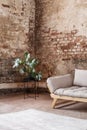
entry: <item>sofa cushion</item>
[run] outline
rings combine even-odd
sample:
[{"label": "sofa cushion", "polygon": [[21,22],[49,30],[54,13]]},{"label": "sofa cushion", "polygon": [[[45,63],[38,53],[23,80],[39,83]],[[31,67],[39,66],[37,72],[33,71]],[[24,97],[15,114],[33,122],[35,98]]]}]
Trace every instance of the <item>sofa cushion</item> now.
[{"label": "sofa cushion", "polygon": [[67,96],[74,97],[83,98],[87,98],[87,87],[71,86],[73,87],[61,88],[57,89],[54,93],[54,94],[62,96]]},{"label": "sofa cushion", "polygon": [[53,93],[56,89],[60,88],[64,87],[62,88],[67,87],[68,87],[72,86],[73,82],[73,78],[71,74],[66,74],[68,75],[57,76],[49,77],[47,80],[47,85],[51,93]]},{"label": "sofa cushion", "polygon": [[75,72],[73,85],[82,86],[83,86],[87,87],[87,70],[83,70],[75,69]]}]

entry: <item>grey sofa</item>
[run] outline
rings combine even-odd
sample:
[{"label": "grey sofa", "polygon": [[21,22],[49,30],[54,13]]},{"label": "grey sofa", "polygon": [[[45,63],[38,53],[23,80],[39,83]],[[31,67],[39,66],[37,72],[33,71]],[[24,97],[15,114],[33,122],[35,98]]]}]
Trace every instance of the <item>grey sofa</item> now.
[{"label": "grey sofa", "polygon": [[75,71],[74,76],[70,74],[65,75],[61,76],[57,76],[49,77],[47,80],[47,85],[49,89],[51,97],[53,98],[52,107],[53,108],[55,108],[56,103],[58,100],[59,99],[70,100],[74,101],[87,102],[87,70],[83,70],[75,69]]}]

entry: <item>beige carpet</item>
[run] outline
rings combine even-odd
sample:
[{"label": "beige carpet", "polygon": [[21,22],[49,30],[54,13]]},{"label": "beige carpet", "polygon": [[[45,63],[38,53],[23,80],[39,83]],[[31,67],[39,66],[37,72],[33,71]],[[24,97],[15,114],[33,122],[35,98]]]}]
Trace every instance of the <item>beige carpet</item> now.
[{"label": "beige carpet", "polygon": [[87,120],[79,119],[63,116],[58,115],[46,112],[40,111],[34,109],[30,109],[28,110],[17,112],[6,114],[1,114],[0,117],[0,130],[87,130]]}]

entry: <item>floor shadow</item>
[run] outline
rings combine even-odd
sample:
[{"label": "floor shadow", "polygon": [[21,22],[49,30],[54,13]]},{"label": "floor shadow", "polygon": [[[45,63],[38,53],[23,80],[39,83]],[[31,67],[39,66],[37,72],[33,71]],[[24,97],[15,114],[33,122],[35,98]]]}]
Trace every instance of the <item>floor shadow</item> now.
[{"label": "floor shadow", "polygon": [[70,110],[83,112],[87,112],[87,103],[82,103],[76,102],[73,102],[69,103],[61,104],[58,106],[56,106],[56,109],[66,110]]}]

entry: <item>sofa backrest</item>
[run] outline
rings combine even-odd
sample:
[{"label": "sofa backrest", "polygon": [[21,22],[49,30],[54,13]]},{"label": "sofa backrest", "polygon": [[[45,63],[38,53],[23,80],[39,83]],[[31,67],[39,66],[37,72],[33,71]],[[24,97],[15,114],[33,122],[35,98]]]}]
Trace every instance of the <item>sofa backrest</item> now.
[{"label": "sofa backrest", "polygon": [[67,75],[58,76],[50,77],[47,79],[47,85],[51,93],[52,93],[57,89],[63,87],[63,88],[66,87],[71,87],[73,83],[73,78],[71,74],[67,74]]}]

